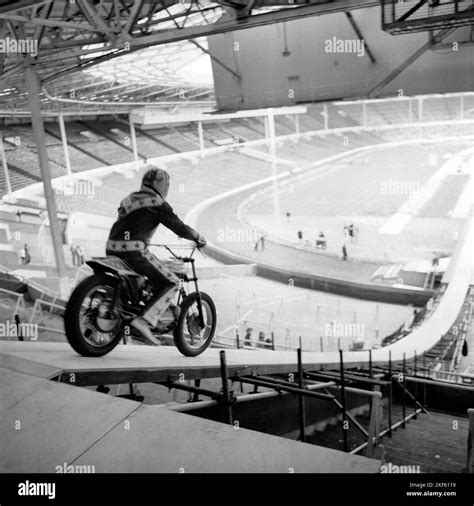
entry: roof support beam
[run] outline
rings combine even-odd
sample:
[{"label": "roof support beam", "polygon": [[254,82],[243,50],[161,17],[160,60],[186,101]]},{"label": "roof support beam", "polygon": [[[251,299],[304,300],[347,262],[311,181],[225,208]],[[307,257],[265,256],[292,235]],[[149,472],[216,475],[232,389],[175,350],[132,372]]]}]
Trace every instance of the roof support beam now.
[{"label": "roof support beam", "polygon": [[223,33],[281,22],[298,19],[305,17],[345,11],[349,9],[372,7],[379,5],[379,1],[371,0],[349,0],[342,2],[329,2],[308,4],[304,6],[280,10],[256,15],[252,15],[244,19],[228,19],[208,25],[201,26],[187,27],[179,29],[164,30],[158,33],[141,37],[133,41],[131,49],[146,47],[153,45],[164,44],[181,40]]},{"label": "roof support beam", "polygon": [[[47,26],[55,28],[58,27],[88,31],[95,32],[103,32],[88,24],[84,23],[66,22],[54,19],[33,18],[29,18],[24,16],[18,15],[7,15],[1,15],[2,19],[10,21],[14,21],[22,23],[30,23],[34,25]],[[107,28],[108,32],[112,32],[113,31]]]},{"label": "roof support beam", "polygon": [[126,23],[122,29],[122,35],[129,35],[138,18],[143,5],[143,0],[135,0],[130,12],[128,19]]},{"label": "roof support beam", "polygon": [[362,33],[351,12],[347,11],[345,14],[355,32],[359,39],[363,41],[365,50],[366,51],[368,56],[372,63],[376,64],[376,60],[369,46]]},{"label": "roof support beam", "polygon": [[407,19],[418,10],[425,4],[427,3],[427,0],[420,0],[419,2],[408,11],[398,20],[399,22],[404,21]]},{"label": "roof support beam", "polygon": [[457,29],[455,28],[447,28],[440,31],[431,39],[417,50],[400,65],[388,75],[368,93],[368,98],[376,98],[381,91],[415,61],[425,53],[434,43],[438,43],[451,33]]},{"label": "roof support beam", "polygon": [[95,31],[98,31],[102,33],[110,40],[115,39],[115,37],[110,37],[115,31],[109,28],[101,16],[90,3],[89,0],[77,0],[77,4],[78,4],[83,14],[91,25],[95,27]]},{"label": "roof support beam", "polygon": [[239,80],[241,80],[241,76],[225,64],[218,58],[213,55],[210,51],[205,48],[195,40],[193,39],[188,40],[202,51],[202,52],[206,54],[214,61],[228,72]]},{"label": "roof support beam", "polygon": [[[38,24],[36,27],[34,34],[34,38],[37,42],[39,48],[44,33],[45,25]],[[43,20],[49,18],[50,15],[53,7],[52,3],[45,5],[41,12],[40,18],[38,18]]]},{"label": "roof support beam", "polygon": [[41,4],[48,3],[52,2],[53,0],[38,1],[34,0],[22,0],[24,1],[19,1],[12,5],[11,3],[8,5],[0,7],[0,15],[7,12],[18,11],[26,8],[35,6],[35,7]]}]

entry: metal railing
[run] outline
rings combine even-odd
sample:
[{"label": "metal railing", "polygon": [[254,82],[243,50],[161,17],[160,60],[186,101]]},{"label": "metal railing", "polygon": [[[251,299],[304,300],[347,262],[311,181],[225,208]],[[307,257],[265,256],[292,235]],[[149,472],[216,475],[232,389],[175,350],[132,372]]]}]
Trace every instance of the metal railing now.
[{"label": "metal railing", "polygon": [[[382,393],[377,390],[367,390],[348,386],[344,374],[343,352],[340,350],[340,370],[338,375],[334,374],[329,379],[319,377],[321,373],[305,371],[302,361],[302,352],[300,347],[297,351],[297,365],[294,373],[285,378],[263,375],[240,375],[235,373],[231,378],[228,373],[224,350],[220,351],[222,389],[218,392],[202,388],[197,384],[193,386],[186,383],[169,381],[162,384],[170,388],[174,388],[194,394],[194,401],[182,406],[171,408],[178,411],[187,411],[215,406],[221,406],[228,423],[232,425],[234,421],[233,407],[236,403],[271,397],[279,397],[285,394],[293,394],[298,396],[298,418],[300,430],[300,438],[302,442],[306,441],[306,421],[307,417],[305,399],[310,398],[331,401],[338,409],[343,421],[342,426],[344,446],[344,451],[349,452],[348,435],[350,423],[368,440],[358,450],[366,448],[366,456],[372,456],[376,446],[379,442],[379,436],[381,420],[381,405]],[[371,400],[369,428],[365,429],[349,411],[347,403],[346,392],[366,396]],[[254,386],[254,393],[235,396],[233,391],[229,389],[229,381],[240,383],[242,389],[243,384]],[[199,401],[199,395],[209,396],[212,401]],[[338,391],[339,398],[329,390],[334,389]],[[272,391],[259,392],[258,388],[264,388]]]},{"label": "metal railing", "polygon": [[[35,300],[32,311],[29,321],[30,324],[35,323],[35,319],[44,320],[43,310],[43,306],[47,307],[50,314],[55,310],[62,312],[66,309],[64,306],[56,303],[58,298],[54,297],[52,302],[42,299],[43,295],[40,298]],[[38,328],[45,331],[58,333],[62,334],[64,333],[63,329],[56,328],[38,324]]]},{"label": "metal railing", "polygon": [[26,313],[26,308],[25,303],[24,294],[8,290],[9,289],[0,288],[0,294],[5,294],[7,297],[16,299],[12,315],[13,318],[21,312]]}]

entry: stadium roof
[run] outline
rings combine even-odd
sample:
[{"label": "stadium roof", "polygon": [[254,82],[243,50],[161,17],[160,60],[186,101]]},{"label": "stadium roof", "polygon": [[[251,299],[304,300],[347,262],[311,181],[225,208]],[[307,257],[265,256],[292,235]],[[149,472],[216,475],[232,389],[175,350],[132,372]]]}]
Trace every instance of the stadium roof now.
[{"label": "stadium roof", "polygon": [[[126,111],[139,103],[160,103],[170,107],[183,106],[190,103],[203,102],[208,105],[214,103],[210,58],[205,36],[307,16],[379,5],[377,0],[218,0],[53,0],[0,0],[0,66],[0,111],[28,111],[24,81],[24,64],[30,64],[38,71],[43,85],[43,92],[40,97],[43,109],[47,111],[75,110],[82,111],[93,108],[100,110]],[[225,62],[215,61],[226,69]]]}]

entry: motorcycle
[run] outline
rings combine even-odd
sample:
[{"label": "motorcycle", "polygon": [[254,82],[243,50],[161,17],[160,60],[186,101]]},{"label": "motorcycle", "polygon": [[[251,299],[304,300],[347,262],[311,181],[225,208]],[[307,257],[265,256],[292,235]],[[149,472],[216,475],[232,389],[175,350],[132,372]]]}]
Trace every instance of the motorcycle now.
[{"label": "motorcycle", "polygon": [[[123,260],[115,256],[95,257],[85,263],[93,269],[94,274],[81,281],[73,291],[66,306],[64,318],[66,338],[74,350],[82,356],[97,357],[107,354],[123,339],[130,334],[130,322],[136,317],[141,315],[147,302],[152,298],[154,288],[145,276],[138,274]],[[184,356],[197,356],[209,347],[213,339],[216,327],[216,310],[214,302],[209,295],[199,290],[194,258],[195,246],[189,256],[179,256],[166,245],[153,244],[169,251],[174,258],[172,270],[181,279],[175,303],[168,308],[152,332],[162,336],[172,331],[175,345]],[[184,287],[194,282],[195,292],[189,292]],[[186,267],[190,265],[192,273],[189,277]]]}]

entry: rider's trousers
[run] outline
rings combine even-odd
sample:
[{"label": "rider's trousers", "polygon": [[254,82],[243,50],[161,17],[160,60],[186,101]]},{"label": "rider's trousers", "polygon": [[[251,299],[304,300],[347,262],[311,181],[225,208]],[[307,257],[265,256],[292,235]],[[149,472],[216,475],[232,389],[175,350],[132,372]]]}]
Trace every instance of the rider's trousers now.
[{"label": "rider's trousers", "polygon": [[146,306],[142,317],[155,327],[160,319],[174,299],[179,288],[179,278],[172,272],[154,255],[148,250],[145,243],[141,241],[116,241],[108,240],[106,248],[106,255],[111,255],[116,256],[122,259],[134,269],[137,273],[148,277],[156,290],[152,299]]}]

